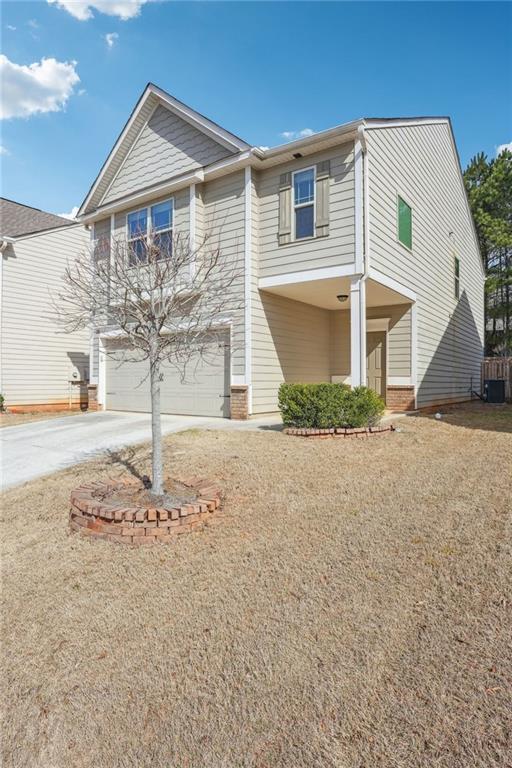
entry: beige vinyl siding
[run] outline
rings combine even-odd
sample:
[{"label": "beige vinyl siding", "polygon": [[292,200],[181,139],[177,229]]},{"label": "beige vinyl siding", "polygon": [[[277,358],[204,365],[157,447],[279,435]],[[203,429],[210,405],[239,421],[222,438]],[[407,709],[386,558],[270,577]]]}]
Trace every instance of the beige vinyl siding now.
[{"label": "beige vinyl siding", "polygon": [[253,413],[273,412],[277,410],[277,398],[279,386],[283,381],[292,382],[309,382],[330,381],[330,311],[273,294],[259,291],[259,300],[253,308]]},{"label": "beige vinyl siding", "polygon": [[230,155],[230,151],[161,105],[156,108],[133,145],[101,203],[106,204],[139,190],[184,173],[210,164]]},{"label": "beige vinyl siding", "polygon": [[2,325],[1,352],[2,390],[7,406],[21,405],[68,404],[70,392],[78,396],[78,388],[71,389],[69,383],[71,371],[74,365],[88,375],[89,363],[89,330],[66,334],[62,333],[51,316],[53,310],[49,292],[58,290],[67,261],[73,260],[78,253],[89,245],[89,234],[84,227],[77,225],[19,239],[3,253],[2,295],[1,299]]},{"label": "beige vinyl siding", "polygon": [[[299,271],[332,267],[353,262],[355,257],[354,147],[351,143],[265,170],[260,172],[257,184],[258,193],[260,200],[260,248],[259,273],[261,278]],[[330,214],[329,235],[325,237],[318,237],[278,246],[279,187],[280,175],[286,172],[292,172],[313,166],[323,160],[330,160],[329,210]]]},{"label": "beige vinyl siding", "polygon": [[[484,282],[477,245],[474,235],[447,123],[405,127],[371,129],[367,131],[370,165],[370,222],[371,266],[410,288],[417,294],[417,327],[418,407],[469,398],[471,382],[478,387],[483,349],[484,318],[483,289]],[[412,252],[401,245],[397,238],[397,194],[412,207]],[[453,262],[455,254],[460,259],[461,277],[460,300],[454,298]]]},{"label": "beige vinyl siding", "polygon": [[[409,377],[411,373],[411,305],[393,305],[391,306],[371,307],[367,308],[367,319],[376,319],[389,318],[389,328],[387,336],[387,377]],[[350,310],[341,310],[330,312],[331,324],[330,328],[331,336],[331,375],[350,376],[351,370]]]},{"label": "beige vinyl siding", "polygon": [[[204,208],[204,232],[209,236],[209,245],[220,248],[220,259],[228,264],[228,269],[234,268],[237,274],[237,278],[232,287],[235,305],[239,307],[244,295],[245,184],[243,171],[227,175],[203,185],[201,191]],[[245,344],[244,311],[243,307],[233,312],[231,369],[232,375],[245,376]]]}]

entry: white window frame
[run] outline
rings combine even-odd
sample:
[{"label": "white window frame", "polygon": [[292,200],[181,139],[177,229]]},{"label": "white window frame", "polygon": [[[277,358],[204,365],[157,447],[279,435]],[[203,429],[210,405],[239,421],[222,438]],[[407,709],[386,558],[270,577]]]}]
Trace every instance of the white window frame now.
[{"label": "white window frame", "polygon": [[126,239],[128,244],[140,238],[138,237],[130,237],[129,225],[128,220],[130,215],[146,211],[146,234],[141,236],[148,239],[151,233],[152,227],[152,207],[166,203],[170,203],[171,211],[171,217],[172,223],[170,227],[166,229],[159,230],[157,234],[168,232],[174,233],[174,197],[170,197],[147,205],[127,212],[125,225],[126,233]]},{"label": "white window frame", "polygon": [[[314,165],[298,169],[292,172],[291,197],[292,213],[292,240],[298,242],[309,241],[315,237],[316,215],[316,166]],[[296,238],[296,209],[310,206],[311,202],[295,204],[295,176],[306,171],[313,171],[313,234],[306,237]]]}]

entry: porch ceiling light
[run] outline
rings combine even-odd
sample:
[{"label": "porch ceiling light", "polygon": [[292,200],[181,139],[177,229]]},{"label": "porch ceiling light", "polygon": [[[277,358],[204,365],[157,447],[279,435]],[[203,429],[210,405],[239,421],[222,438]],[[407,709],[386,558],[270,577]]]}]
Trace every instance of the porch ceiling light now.
[{"label": "porch ceiling light", "polygon": [[338,293],[337,298],[340,303],[343,303],[347,301],[349,297],[347,294],[339,294]]}]

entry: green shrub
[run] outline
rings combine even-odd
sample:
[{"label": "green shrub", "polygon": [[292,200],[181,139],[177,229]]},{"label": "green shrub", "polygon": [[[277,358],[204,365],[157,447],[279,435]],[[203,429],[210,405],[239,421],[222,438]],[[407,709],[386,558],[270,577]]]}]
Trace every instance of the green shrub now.
[{"label": "green shrub", "polygon": [[384,410],[384,402],[374,391],[365,387],[358,387],[351,389],[346,385],[335,383],[305,384],[291,384],[283,383],[279,390],[278,401],[284,425],[302,428],[365,427],[377,424]]},{"label": "green shrub", "polygon": [[5,403],[4,397],[1,393],[0,395],[0,412],[3,412]]}]

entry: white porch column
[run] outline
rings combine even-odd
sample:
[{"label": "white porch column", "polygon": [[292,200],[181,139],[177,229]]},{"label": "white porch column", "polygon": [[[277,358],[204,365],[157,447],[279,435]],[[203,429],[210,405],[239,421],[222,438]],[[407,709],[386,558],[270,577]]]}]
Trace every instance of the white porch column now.
[{"label": "white porch column", "polygon": [[351,279],[350,294],[350,322],[351,344],[351,385],[354,387],[366,384],[366,284],[364,279],[360,277],[355,277]]}]

